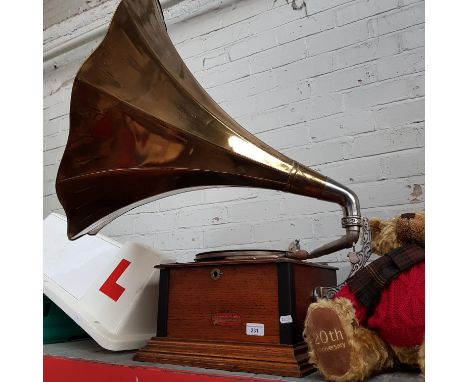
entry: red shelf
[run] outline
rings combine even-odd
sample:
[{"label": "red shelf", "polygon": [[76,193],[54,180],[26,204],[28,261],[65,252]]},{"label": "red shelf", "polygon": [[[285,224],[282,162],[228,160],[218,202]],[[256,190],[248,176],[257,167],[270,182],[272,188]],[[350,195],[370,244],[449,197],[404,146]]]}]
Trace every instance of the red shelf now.
[{"label": "red shelf", "polygon": [[[319,373],[314,373],[302,378],[281,377],[248,373],[234,372],[170,365],[154,364],[150,363],[133,361],[134,351],[114,352],[108,351],[102,348],[90,339],[78,341],[44,345],[43,366],[43,382],[50,382],[180,382],[240,382],[244,381],[267,382],[285,381],[290,382],[325,382]],[[420,382],[425,379],[416,373],[396,372],[373,377],[368,381],[375,382]]]}]

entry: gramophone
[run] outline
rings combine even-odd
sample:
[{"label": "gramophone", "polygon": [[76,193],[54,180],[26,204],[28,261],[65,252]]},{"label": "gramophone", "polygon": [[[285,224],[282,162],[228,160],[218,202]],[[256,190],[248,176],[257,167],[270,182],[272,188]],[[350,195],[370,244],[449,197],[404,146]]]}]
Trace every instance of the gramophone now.
[{"label": "gramophone", "polygon": [[215,186],[241,186],[278,190],[337,203],[342,207],[344,236],[312,251],[234,251],[199,254],[194,263],[161,265],[159,301],[158,332],[148,345],[136,354],[140,360],[297,376],[310,372],[312,368],[307,363],[307,350],[302,339],[302,324],[312,291],[319,286],[336,286],[335,268],[303,261],[353,246],[358,240],[362,223],[358,198],[349,188],[289,158],[265,144],[243,128],[220,108],[198,83],[176,51],[168,35],[159,3],[153,0],[123,0],[118,7],[103,41],[82,66],[74,80],[70,109],[70,132],[56,180],[57,195],[67,215],[69,240],[96,233],[115,218],[140,205],[178,192]]}]

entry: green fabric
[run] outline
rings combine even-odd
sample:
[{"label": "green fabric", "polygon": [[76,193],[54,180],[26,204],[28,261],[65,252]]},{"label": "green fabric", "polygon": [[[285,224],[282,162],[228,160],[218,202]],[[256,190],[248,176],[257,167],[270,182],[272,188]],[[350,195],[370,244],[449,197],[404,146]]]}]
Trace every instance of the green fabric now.
[{"label": "green fabric", "polygon": [[43,344],[46,344],[62,342],[67,342],[76,339],[87,338],[89,335],[44,294],[43,297]]}]

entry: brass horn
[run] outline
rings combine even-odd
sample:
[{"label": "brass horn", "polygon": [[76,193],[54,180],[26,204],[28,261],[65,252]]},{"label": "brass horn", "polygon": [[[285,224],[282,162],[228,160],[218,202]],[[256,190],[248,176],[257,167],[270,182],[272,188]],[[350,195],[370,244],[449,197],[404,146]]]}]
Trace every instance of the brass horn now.
[{"label": "brass horn", "polygon": [[183,191],[216,186],[244,186],[279,190],[341,204],[344,212],[342,223],[347,232],[343,237],[311,252],[308,257],[315,257],[352,246],[359,238],[361,219],[358,198],[350,189],[287,157],[267,145],[244,129],[220,108],[197,82],[178,54],[167,33],[160,4],[153,0],[123,0],[118,6],[104,40],[81,67],[74,81],[70,109],[70,129],[67,143],[57,176],[56,192],[68,218],[68,237],[73,240],[85,234],[96,234],[101,228],[126,211],[150,201]]}]

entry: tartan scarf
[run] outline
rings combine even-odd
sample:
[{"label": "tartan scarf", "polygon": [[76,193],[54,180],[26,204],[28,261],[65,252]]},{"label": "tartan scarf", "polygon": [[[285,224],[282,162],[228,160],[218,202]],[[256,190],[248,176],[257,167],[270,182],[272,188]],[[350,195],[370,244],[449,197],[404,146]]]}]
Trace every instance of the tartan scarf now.
[{"label": "tartan scarf", "polygon": [[381,293],[385,287],[392,280],[404,271],[425,260],[425,250],[420,246],[415,244],[411,244],[396,249],[374,261],[360,270],[349,279],[348,284],[349,288],[355,295],[358,301],[363,305],[368,308],[375,305],[378,301]]}]

